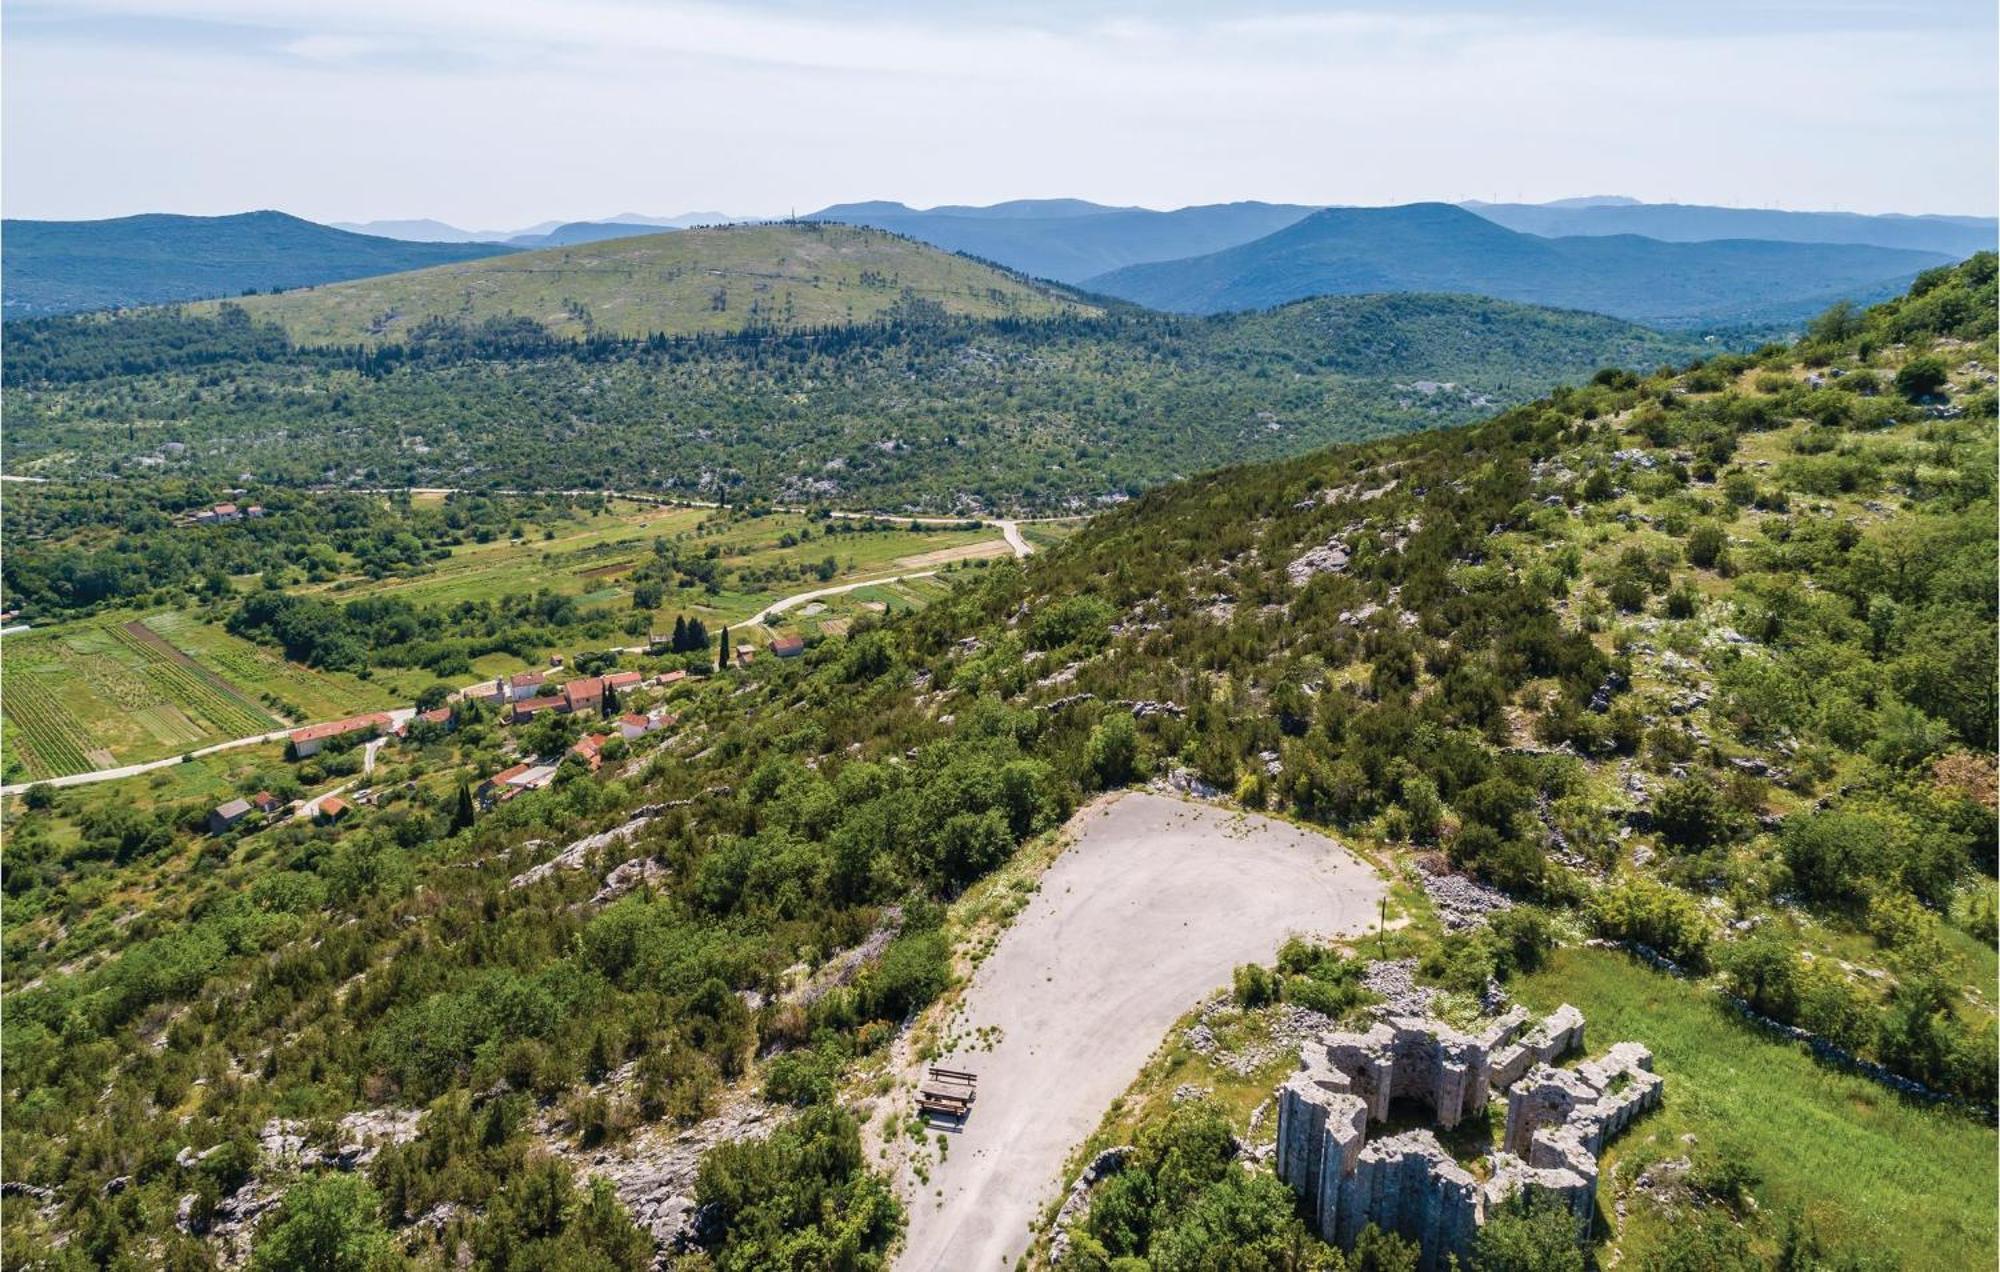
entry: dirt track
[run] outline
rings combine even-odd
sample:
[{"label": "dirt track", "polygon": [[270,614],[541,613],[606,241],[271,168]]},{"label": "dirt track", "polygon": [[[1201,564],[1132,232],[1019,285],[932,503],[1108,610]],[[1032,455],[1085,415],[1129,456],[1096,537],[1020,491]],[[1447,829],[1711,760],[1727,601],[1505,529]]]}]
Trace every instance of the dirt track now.
[{"label": "dirt track", "polygon": [[907,1244],[897,1266],[911,1271],[1009,1268],[1027,1246],[1038,1210],[1066,1182],[1057,1178],[1067,1156],[1093,1129],[1110,1101],[1127,1087],[1174,1021],[1246,961],[1268,961],[1287,934],[1360,931],[1373,921],[1385,884],[1331,839],[1281,822],[1145,793],[1090,807],[1071,825],[1076,842],[1044,875],[1039,892],[975,975],[954,1030],[961,1038],[992,1027],[1000,1038],[990,1050],[964,1050],[938,1062],[979,1074],[977,1103],[924,1184],[905,1171],[900,1181],[911,1213]]}]

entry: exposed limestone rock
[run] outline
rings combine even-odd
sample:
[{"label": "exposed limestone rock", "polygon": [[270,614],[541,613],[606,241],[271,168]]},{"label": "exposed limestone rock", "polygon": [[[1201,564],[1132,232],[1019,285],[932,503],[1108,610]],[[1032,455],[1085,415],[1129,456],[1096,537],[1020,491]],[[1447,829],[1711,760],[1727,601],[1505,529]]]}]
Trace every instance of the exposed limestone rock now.
[{"label": "exposed limestone rock", "polygon": [[[1474,1036],[1427,1018],[1396,1016],[1362,1033],[1334,1033],[1302,1048],[1300,1069],[1277,1092],[1276,1172],[1303,1200],[1315,1231],[1346,1248],[1369,1223],[1419,1241],[1426,1271],[1468,1258],[1474,1236],[1488,1213],[1523,1187],[1555,1193],[1577,1218],[1581,1240],[1595,1203],[1599,1155],[1606,1141],[1660,1101],[1662,1086],[1644,1046],[1618,1043],[1602,1059],[1562,1070],[1549,1062],[1582,1045],[1583,1016],[1567,1004],[1530,1029],[1526,1011],[1515,1007]],[[1367,1142],[1368,1123],[1388,1120],[1392,1099],[1414,1099],[1428,1106],[1444,1130],[1484,1109],[1497,1091],[1507,1093],[1506,1137],[1483,1184],[1457,1163],[1427,1129]]]},{"label": "exposed limestone rock", "polygon": [[1446,928],[1454,931],[1477,926],[1491,913],[1511,908],[1514,903],[1502,892],[1464,876],[1427,869],[1420,863],[1417,868],[1423,889],[1436,908]]},{"label": "exposed limestone rock", "polygon": [[639,808],[626,822],[603,832],[582,838],[569,845],[554,857],[512,878],[509,883],[510,888],[517,889],[533,885],[560,871],[581,869],[592,854],[603,848],[628,842],[668,806],[664,805],[647,805]]},{"label": "exposed limestone rock", "polygon": [[1296,586],[1302,586],[1318,574],[1342,572],[1347,568],[1351,557],[1346,545],[1337,537],[1319,546],[1310,549],[1289,563],[1287,567],[1288,578]]}]

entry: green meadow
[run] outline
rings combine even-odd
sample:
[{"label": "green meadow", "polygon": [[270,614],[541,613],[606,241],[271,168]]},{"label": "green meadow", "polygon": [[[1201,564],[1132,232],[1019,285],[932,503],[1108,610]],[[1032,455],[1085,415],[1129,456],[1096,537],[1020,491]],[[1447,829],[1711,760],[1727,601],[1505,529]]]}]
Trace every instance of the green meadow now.
[{"label": "green meadow", "polygon": [[[1587,1016],[1587,1048],[1595,1053],[1616,1040],[1639,1040],[1651,1049],[1666,1084],[1664,1105],[1611,1144],[1603,1158],[1604,1180],[1627,1182],[1646,1162],[1681,1157],[1701,1145],[1750,1169],[1759,1206],[1807,1219],[1830,1250],[1888,1256],[1905,1268],[1968,1269],[1996,1266],[1996,1153],[2000,1148],[1994,1128],[1960,1112],[1909,1101],[1866,1079],[1820,1063],[1802,1046],[1777,1040],[1737,1017],[1718,998],[1696,985],[1658,973],[1622,953],[1593,947],[1557,950],[1546,967],[1509,983],[1517,998],[1539,1012],[1570,1001]],[[1618,1242],[1629,1260],[1656,1244],[1663,1219],[1651,1207],[1636,1207]],[[1609,1186],[1599,1192],[1602,1205],[1614,1195]]]}]

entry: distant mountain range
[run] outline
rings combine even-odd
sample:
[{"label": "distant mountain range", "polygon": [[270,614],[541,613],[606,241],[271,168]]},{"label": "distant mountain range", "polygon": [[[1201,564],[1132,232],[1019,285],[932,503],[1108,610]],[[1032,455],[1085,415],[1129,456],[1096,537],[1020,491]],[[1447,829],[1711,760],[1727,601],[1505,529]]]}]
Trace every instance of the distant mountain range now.
[{"label": "distant mountain range", "polygon": [[335,222],[333,227],[349,231],[408,241],[433,242],[489,242],[529,248],[598,241],[623,236],[699,226],[742,223],[754,219],[717,212],[690,212],[661,217],[628,212],[586,221],[549,220],[514,230],[466,230],[435,219],[379,220],[359,223]]},{"label": "distant mountain range", "polygon": [[4,312],[7,318],[176,302],[275,289],[290,289],[491,256],[513,250],[499,245],[408,242],[352,233],[271,210],[215,217],[148,214],[100,221],[42,221],[9,219],[4,222]]},{"label": "distant mountain range", "polygon": [[805,219],[871,226],[985,259],[1034,276],[1071,283],[1127,265],[1200,255],[1256,239],[1295,222],[1316,210],[1308,206],[1247,202],[1188,207],[1169,212],[1138,208],[1113,208],[1072,199],[1014,201],[981,208],[953,206],[916,210],[899,203],[873,202],[832,205]]},{"label": "distant mountain range", "polygon": [[1681,328],[1792,321],[1843,297],[1867,302],[1891,294],[1922,270],[1954,260],[1949,254],[1855,245],[1731,240],[1676,244],[1628,235],[1546,238],[1510,230],[1453,204],[1427,203],[1383,208],[1326,208],[1264,238],[1195,258],[1130,266],[1085,280],[1084,288],[1160,309],[1203,313],[1262,308],[1313,295],[1400,292],[1466,293],[1595,312],[1662,327]]},{"label": "distant mountain range", "polygon": [[1461,206],[1509,229],[1544,236],[1594,236],[1628,234],[1674,242],[1744,239],[1806,243],[1867,245],[1944,253],[1959,258],[2000,245],[2000,221],[1990,218],[1955,216],[1866,215],[1836,212],[1736,208],[1677,204],[1645,204],[1630,200],[1603,199],[1537,204],[1467,202]]},{"label": "distant mountain range", "polygon": [[[1451,291],[1586,308],[1638,321],[1686,326],[1785,322],[1835,299],[1872,300],[1896,290],[1918,270],[1995,245],[2000,223],[1989,217],[1860,215],[1641,203],[1604,194],[1541,204],[1421,204],[1372,209],[1241,202],[1160,211],[1062,198],[916,209],[888,201],[836,204],[805,219],[871,227],[1038,277],[1097,289],[1135,302],[1202,312],[1361,291]],[[429,218],[320,225],[273,211],[222,217],[150,215],[86,222],[5,222],[6,317],[16,317],[224,296],[365,278],[524,249],[577,246],[745,219],[714,211],[655,216],[628,212],[596,220],[543,223],[517,230],[467,230]]]}]

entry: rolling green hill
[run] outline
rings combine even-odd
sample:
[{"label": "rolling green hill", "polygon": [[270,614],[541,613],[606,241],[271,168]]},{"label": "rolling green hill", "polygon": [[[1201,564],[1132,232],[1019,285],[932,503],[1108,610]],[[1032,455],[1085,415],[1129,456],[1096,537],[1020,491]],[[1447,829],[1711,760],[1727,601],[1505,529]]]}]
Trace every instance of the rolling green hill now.
[{"label": "rolling green hill", "polygon": [[1742,240],[1673,244],[1631,235],[1545,238],[1509,230],[1459,207],[1428,202],[1395,207],[1326,209],[1255,241],[1188,259],[1130,266],[1085,280],[1088,288],[1162,310],[1205,313],[1259,308],[1313,295],[1412,291],[1470,293],[1603,313],[1655,326],[1696,329],[1803,318],[1842,298],[1871,302],[1901,289],[1918,271],[1950,262],[1943,254],[1848,244],[1783,243]]},{"label": "rolling green hill", "polygon": [[376,343],[402,339],[429,320],[474,324],[490,318],[529,318],[561,336],[723,333],[752,327],[788,330],[872,321],[917,301],[955,316],[1033,318],[1090,311],[1090,307],[1049,288],[884,232],[856,227],[787,223],[673,231],[548,249],[242,302],[253,317],[278,323],[300,344]]},{"label": "rolling green hill", "polygon": [[[14,325],[10,335],[6,398],[10,468],[56,476],[161,470],[233,478],[246,470],[282,483],[538,486],[560,471],[566,484],[903,509],[1077,511],[1222,462],[1293,454],[1331,442],[1461,423],[1612,362],[1646,367],[1691,356],[1699,345],[1608,318],[1470,297],[1328,297],[1253,315],[1197,320],[1135,311],[996,322],[895,310],[896,320],[778,336],[706,336],[676,340],[557,340],[527,319],[424,331],[370,350],[297,348],[234,305],[215,318],[152,314]],[[999,279],[981,267],[869,231],[830,227],[800,237],[891,245],[924,263]],[[284,313],[347,289],[268,300]],[[712,239],[734,247],[758,241],[763,231],[725,230]],[[702,234],[685,230],[653,241],[667,251]]]},{"label": "rolling green hill", "polygon": [[169,303],[239,294],[249,290],[302,287],[502,254],[512,249],[484,243],[414,243],[348,232],[272,211],[216,217],[151,214],[97,221],[62,222],[9,219],[4,224],[5,315],[10,319],[89,310]]}]

